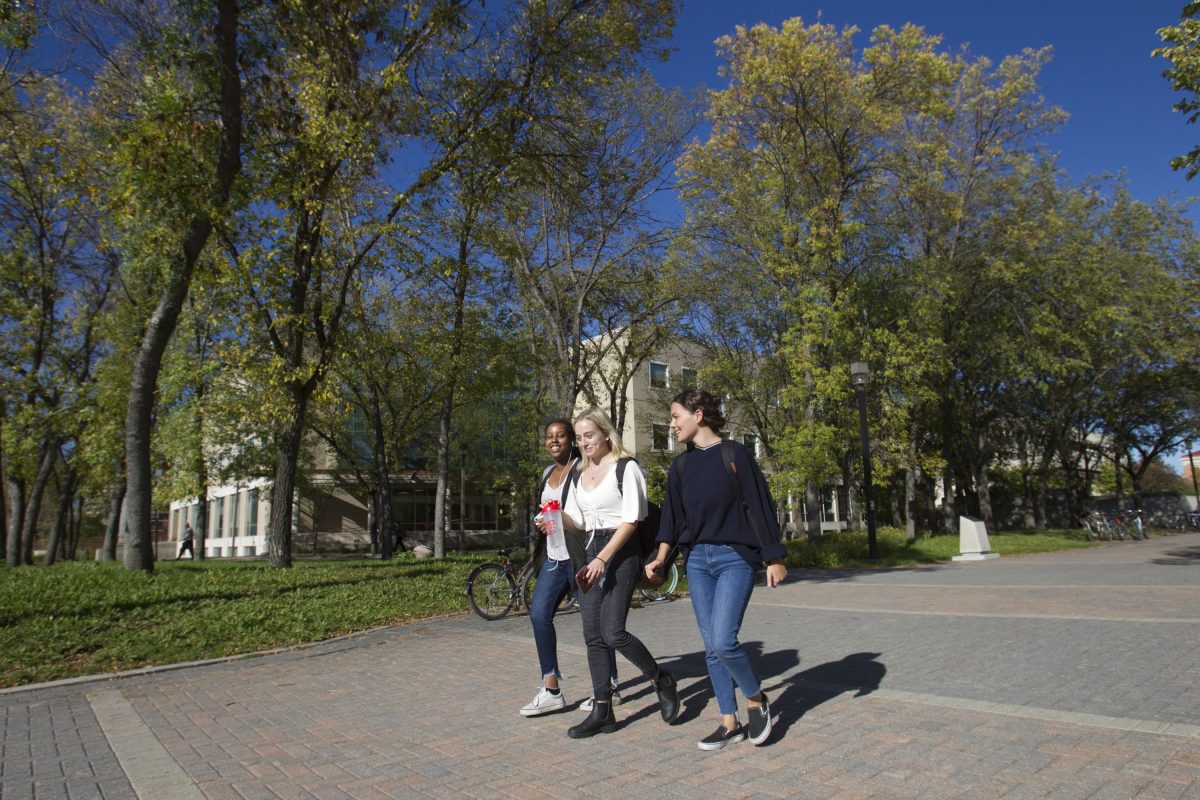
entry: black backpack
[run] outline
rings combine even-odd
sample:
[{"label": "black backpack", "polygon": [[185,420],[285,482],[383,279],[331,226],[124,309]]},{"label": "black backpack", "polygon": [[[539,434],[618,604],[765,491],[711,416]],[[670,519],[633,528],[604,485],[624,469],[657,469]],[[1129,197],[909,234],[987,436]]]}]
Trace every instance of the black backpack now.
[{"label": "black backpack", "polygon": [[[657,552],[656,538],[658,534],[661,520],[661,506],[647,499],[647,516],[638,522],[633,538],[642,561],[646,561]],[[630,458],[618,459],[615,470],[619,491],[623,497],[623,476],[627,463],[636,459]]]}]

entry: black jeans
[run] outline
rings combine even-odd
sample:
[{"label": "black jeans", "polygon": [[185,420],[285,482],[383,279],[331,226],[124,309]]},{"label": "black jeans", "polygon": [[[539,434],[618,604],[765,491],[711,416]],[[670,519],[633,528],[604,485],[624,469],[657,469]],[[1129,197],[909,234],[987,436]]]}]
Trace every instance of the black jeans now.
[{"label": "black jeans", "polygon": [[[582,623],[594,696],[597,700],[608,701],[611,697],[610,675],[611,671],[610,648],[620,653],[648,678],[654,678],[658,671],[657,663],[645,645],[625,629],[631,599],[641,566],[633,541],[628,541],[609,562],[602,580],[591,587],[581,598]],[[585,553],[589,561],[607,545],[615,531],[610,529],[595,531]]]}]

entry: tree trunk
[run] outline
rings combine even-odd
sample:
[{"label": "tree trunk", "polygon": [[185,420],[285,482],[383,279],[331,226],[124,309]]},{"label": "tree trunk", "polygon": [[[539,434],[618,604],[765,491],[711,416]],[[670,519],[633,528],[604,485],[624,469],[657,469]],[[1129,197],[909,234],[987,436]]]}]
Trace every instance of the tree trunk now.
[{"label": "tree trunk", "polygon": [[[206,560],[206,541],[208,525],[208,493],[209,489],[206,484],[202,489],[197,507],[196,517],[194,527],[194,557],[200,560]],[[248,513],[257,514],[257,508],[251,508]]]},{"label": "tree trunk", "polygon": [[306,414],[307,397],[300,399],[294,399],[293,418],[289,421],[281,438],[277,456],[268,527],[268,563],[273,567],[292,567],[292,541],[295,482]]},{"label": "tree trunk", "polygon": [[110,498],[109,511],[106,524],[105,535],[101,551],[100,560],[112,561],[116,559],[117,546],[122,518],[122,512],[126,488],[126,481],[122,480],[114,489]]},{"label": "tree trunk", "polygon": [[[129,540],[126,544],[125,563],[129,569],[153,570],[153,552],[151,522],[151,431],[156,387],[163,354],[175,329],[195,267],[213,229],[213,213],[207,208],[190,221],[180,251],[171,267],[132,364],[130,389],[125,418],[125,444],[127,479],[126,516]],[[217,0],[218,21],[215,29],[218,66],[221,72],[220,102],[221,136],[212,207],[222,210],[228,202],[235,179],[241,168],[241,91],[237,41],[239,10],[237,0]]]},{"label": "tree trunk", "polygon": [[75,561],[78,557],[78,545],[81,534],[84,510],[84,500],[77,492],[73,506],[70,524],[68,547],[66,557],[68,560]]},{"label": "tree trunk", "polygon": [[368,521],[369,551],[371,555],[383,558],[382,551],[383,551],[380,532],[379,517],[380,500],[379,491],[371,490],[368,495],[367,501]]},{"label": "tree trunk", "polygon": [[466,297],[470,281],[469,244],[471,240],[474,211],[469,211],[458,238],[457,272],[454,291],[454,316],[451,330],[452,344],[450,355],[451,369],[439,421],[438,446],[438,479],[435,498],[434,558],[443,558],[445,554],[445,538],[449,515],[448,501],[449,487],[449,452],[452,414],[457,385],[461,356],[464,349],[464,324]]},{"label": "tree trunk", "polygon": [[7,563],[11,566],[20,566],[22,551],[22,525],[24,516],[25,500],[25,480],[9,472],[5,477],[5,485],[7,497],[7,511],[8,515],[6,543]]},{"label": "tree trunk", "polygon": [[991,442],[987,430],[981,430],[978,434],[976,451],[971,463],[972,479],[975,485],[975,491],[979,509],[979,516],[985,523],[988,530],[996,530],[996,524],[990,494],[989,466],[992,454]]},{"label": "tree trunk", "polygon": [[861,495],[864,500],[860,501],[860,490],[862,474],[854,472],[854,453],[847,453],[842,464],[842,473],[843,483],[846,487],[847,505],[847,518],[849,526],[854,530],[865,530],[865,488]]},{"label": "tree trunk", "polygon": [[1031,473],[1027,466],[1023,464],[1021,472],[1022,480],[1022,499],[1024,520],[1023,521],[1023,527],[1028,530],[1036,528],[1036,516],[1034,510],[1033,485],[1031,478]]},{"label": "tree trunk", "polygon": [[1124,493],[1122,477],[1122,467],[1120,461],[1120,457],[1119,453],[1114,453],[1113,461],[1115,484],[1115,499],[1117,509],[1120,509],[1123,504],[1122,500]]},{"label": "tree trunk", "polygon": [[957,504],[952,468],[948,465],[943,469],[942,480],[943,510],[942,517],[942,532],[946,534],[952,534],[956,532]]},{"label": "tree trunk", "polygon": [[996,525],[990,495],[988,462],[981,458],[975,470],[975,478],[980,511],[980,518],[984,520],[988,530],[996,531]]},{"label": "tree trunk", "polygon": [[917,471],[915,467],[910,466],[905,469],[904,493],[905,497],[904,506],[905,530],[907,539],[911,541],[916,539],[917,531],[917,518],[919,513],[917,487]]},{"label": "tree trunk", "polygon": [[452,391],[447,388],[447,395],[444,399],[439,421],[438,442],[438,477],[435,498],[435,507],[433,541],[434,558],[443,558],[445,554],[445,533],[448,523],[449,505],[448,501],[449,477],[449,439],[453,406]]},{"label": "tree trunk", "polygon": [[1047,528],[1047,513],[1048,479],[1046,473],[1043,471],[1039,473],[1036,486],[1035,503],[1036,530],[1044,530]]},{"label": "tree trunk", "polygon": [[[3,529],[0,533],[0,562],[7,562],[8,538],[7,488],[8,484],[7,477],[7,472],[4,467],[3,450],[0,446],[0,525]],[[3,423],[3,405],[0,401],[0,423]],[[2,428],[0,428],[0,442],[2,442]]]},{"label": "tree trunk", "polygon": [[375,497],[376,508],[374,533],[378,541],[378,551],[382,559],[391,559],[394,554],[392,504],[392,489],[388,448],[383,425],[383,416],[378,397],[372,385],[372,417],[374,440],[374,461],[378,487]]},{"label": "tree trunk", "polygon": [[806,512],[806,535],[808,542],[819,543],[822,537],[821,518],[821,503],[820,488],[816,481],[810,480],[806,482],[805,506]]},{"label": "tree trunk", "polygon": [[22,564],[33,565],[33,553],[42,501],[58,455],[58,444],[52,437],[44,440],[38,471],[30,491],[23,518],[21,536],[22,554]]},{"label": "tree trunk", "polygon": [[67,537],[68,521],[74,497],[76,478],[76,471],[69,466],[65,469],[66,473],[58,496],[54,518],[44,560],[45,565],[52,565],[60,555],[59,551],[65,547]]}]

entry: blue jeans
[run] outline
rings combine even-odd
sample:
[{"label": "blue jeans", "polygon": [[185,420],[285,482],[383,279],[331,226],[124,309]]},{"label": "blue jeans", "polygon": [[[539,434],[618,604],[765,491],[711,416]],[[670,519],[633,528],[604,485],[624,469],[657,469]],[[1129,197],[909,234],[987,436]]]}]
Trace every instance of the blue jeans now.
[{"label": "blue jeans", "polygon": [[[553,622],[559,601],[565,592],[569,591],[575,594],[578,603],[580,597],[570,560],[558,561],[547,556],[538,575],[529,612],[543,680],[550,675],[561,678],[557,660],[557,636]],[[615,651],[610,651],[611,673],[611,682],[616,683]]]},{"label": "blue jeans", "polygon": [[737,714],[737,702],[734,690],[735,683],[746,697],[756,697],[761,690],[761,685],[738,639],[738,634],[755,582],[755,569],[730,546],[718,544],[697,544],[692,548],[687,561],[687,576],[691,600],[705,649],[707,666],[720,714]]}]

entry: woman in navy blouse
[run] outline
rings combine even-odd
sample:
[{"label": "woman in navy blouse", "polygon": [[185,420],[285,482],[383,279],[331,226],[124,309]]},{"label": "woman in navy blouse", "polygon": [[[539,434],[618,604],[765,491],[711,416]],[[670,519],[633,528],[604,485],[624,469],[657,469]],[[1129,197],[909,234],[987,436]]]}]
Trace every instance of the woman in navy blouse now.
[{"label": "woman in navy blouse", "polygon": [[[722,721],[716,731],[698,743],[701,750],[717,750],[748,737],[756,746],[767,741],[773,724],[767,697],[737,637],[754,585],[757,567],[765,563],[767,587],[775,587],[786,577],[785,554],[771,496],[761,471],[746,447],[721,438],[720,431],[725,422],[717,399],[702,390],[688,390],[676,396],[671,405],[671,426],[678,440],[690,448],[675,458],[669,472],[656,558],[645,565],[647,576],[661,568],[673,546],[680,546],[687,554],[687,574],[691,600],[704,644],[708,670]],[[735,684],[747,699],[748,722],[743,726],[738,720]]]}]

